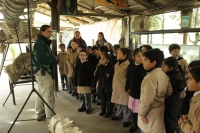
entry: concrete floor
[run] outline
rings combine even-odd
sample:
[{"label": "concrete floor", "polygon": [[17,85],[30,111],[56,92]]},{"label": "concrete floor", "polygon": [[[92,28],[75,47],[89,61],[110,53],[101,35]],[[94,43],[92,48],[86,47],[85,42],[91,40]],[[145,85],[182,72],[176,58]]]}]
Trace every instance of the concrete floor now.
[{"label": "concrete floor", "polygon": [[[75,122],[83,133],[127,133],[129,128],[130,127],[122,127],[123,120],[121,120],[113,121],[109,118],[102,117],[98,115],[100,111],[100,106],[96,105],[97,104],[92,104],[92,109],[93,109],[92,113],[88,115],[83,112],[78,112],[77,110],[79,107],[79,100],[76,99],[70,95],[65,91],[59,90],[57,93],[56,101],[55,106],[55,112],[58,114],[63,114]],[[1,103],[0,110],[0,133],[7,133],[13,121],[16,117],[19,111],[24,103],[32,88],[32,86],[31,85],[15,86],[16,105],[13,105],[12,100],[12,94],[3,108],[3,106],[2,106],[6,98],[9,93],[8,80],[7,75],[3,72],[0,78],[0,105]],[[11,133],[48,133],[46,121],[41,121],[39,122],[35,120],[31,120],[33,121],[20,121],[15,124],[11,131]],[[33,93],[30,98],[19,118],[19,120],[31,119],[35,119],[34,104],[34,100],[37,94]]]}]

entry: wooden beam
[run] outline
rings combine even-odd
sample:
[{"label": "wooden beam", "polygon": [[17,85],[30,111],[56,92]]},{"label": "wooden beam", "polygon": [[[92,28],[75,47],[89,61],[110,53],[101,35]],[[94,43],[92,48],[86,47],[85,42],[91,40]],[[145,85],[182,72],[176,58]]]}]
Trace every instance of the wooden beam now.
[{"label": "wooden beam", "polygon": [[84,13],[82,14],[78,14],[78,16],[100,16],[114,18],[123,18],[125,16],[121,15],[117,15],[107,14],[96,14],[88,13]]},{"label": "wooden beam", "polygon": [[137,3],[147,8],[155,8],[157,6],[155,5],[154,4],[149,2],[146,0],[135,0]]},{"label": "wooden beam", "polygon": [[79,4],[78,3],[78,7],[79,7],[88,11],[91,13],[96,13],[97,14],[101,13],[102,14],[104,12],[93,10],[95,9],[91,9],[83,6]]},{"label": "wooden beam", "polygon": [[130,34],[155,34],[170,33],[180,33],[195,32],[200,32],[200,28],[193,28],[189,29],[178,29],[164,30],[160,30],[148,31],[134,32],[130,32]]},{"label": "wooden beam", "polygon": [[103,7],[104,6],[98,6],[94,8],[95,10]]},{"label": "wooden beam", "polygon": [[95,20],[90,17],[86,16],[83,16],[82,19],[87,21],[90,22],[95,22]]},{"label": "wooden beam", "polygon": [[[144,6],[140,5],[140,4],[135,4],[128,7],[130,9],[130,8],[140,7],[140,6],[144,7]],[[147,8],[145,7],[145,8]]]},{"label": "wooden beam", "polygon": [[135,12],[131,12],[130,14],[146,15],[153,15],[169,12],[181,10],[185,10],[193,8],[197,8],[200,7],[200,2],[192,2],[194,3],[189,2],[185,2],[183,7],[183,4],[167,6],[164,6],[156,8],[147,9]]},{"label": "wooden beam", "polygon": [[63,17],[68,19],[69,20],[73,22],[73,21],[79,24],[87,24],[88,22],[80,20],[80,19],[74,17],[64,16]]},{"label": "wooden beam", "polygon": [[[127,13],[116,8],[110,7],[106,7],[109,8],[111,10],[113,10],[118,13],[122,15],[126,14]],[[105,12],[104,11],[104,13],[105,13]]]},{"label": "wooden beam", "polygon": [[115,10],[109,10],[107,11],[103,12],[106,14],[114,11]]}]

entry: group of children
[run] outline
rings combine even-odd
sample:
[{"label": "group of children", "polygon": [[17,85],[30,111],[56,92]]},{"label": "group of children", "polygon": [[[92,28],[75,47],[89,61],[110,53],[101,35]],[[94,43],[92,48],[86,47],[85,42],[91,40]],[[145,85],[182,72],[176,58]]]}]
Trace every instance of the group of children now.
[{"label": "group of children", "polygon": [[[90,94],[93,92],[97,92],[101,101],[101,111],[98,115],[102,116],[109,117],[113,120],[123,119],[123,126],[128,127],[133,121],[133,124],[129,130],[130,133],[134,132],[140,128],[142,133],[174,133],[175,130],[178,124],[184,133],[194,132],[199,133],[200,131],[199,123],[200,125],[200,96],[199,92],[200,88],[200,61],[194,61],[189,64],[189,68],[186,60],[180,57],[180,46],[177,44],[173,44],[169,46],[169,51],[172,56],[164,59],[163,51],[159,49],[153,49],[148,45],[137,48],[132,52],[132,59],[130,59],[130,50],[126,48],[120,48],[119,45],[115,45],[113,50],[104,45],[98,48],[97,46],[89,47],[86,49],[79,47],[75,41],[72,41],[67,53],[65,53],[65,44],[60,44],[61,53],[58,54],[58,63],[60,70],[62,86],[63,90],[65,87],[64,79],[67,80],[67,87],[69,93],[73,93],[76,97],[80,99],[81,105],[78,109],[79,113],[84,111],[88,114],[90,114],[92,110],[91,103],[91,98]],[[113,111],[114,105],[117,109],[113,116]],[[191,98],[190,108],[189,106],[189,99]],[[186,91],[186,97],[184,95]]]}]

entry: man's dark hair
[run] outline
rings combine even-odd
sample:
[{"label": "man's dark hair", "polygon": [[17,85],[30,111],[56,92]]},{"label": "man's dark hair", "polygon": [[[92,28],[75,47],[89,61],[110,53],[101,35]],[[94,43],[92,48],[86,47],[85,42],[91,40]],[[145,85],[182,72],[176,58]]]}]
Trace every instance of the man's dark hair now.
[{"label": "man's dark hair", "polygon": [[108,47],[103,45],[103,47],[102,45],[99,49],[102,53],[105,52],[103,53],[108,53]]},{"label": "man's dark hair", "polygon": [[60,44],[59,47],[64,46],[66,45],[64,44]]},{"label": "man's dark hair", "polygon": [[122,55],[126,55],[126,59],[129,59],[130,54],[130,50],[127,48],[120,48],[120,51],[124,54]]},{"label": "man's dark hair", "polygon": [[114,45],[113,46],[114,51],[115,50],[120,48],[120,45],[116,44]]},{"label": "man's dark hair", "polygon": [[143,53],[143,57],[144,55],[148,60],[149,58],[150,62],[156,61],[156,66],[154,67],[161,67],[162,63],[164,59],[164,56],[163,51],[159,50],[161,49],[156,48],[154,49],[148,50]]},{"label": "man's dark hair", "polygon": [[178,69],[178,60],[177,62],[176,58],[172,57],[167,57],[169,58],[165,58],[163,62],[165,63],[163,64],[166,64],[169,68],[173,68],[172,72],[173,71],[177,71]]},{"label": "man's dark hair", "polygon": [[146,48],[146,50],[154,49],[149,45],[142,45],[141,48],[144,47]]},{"label": "man's dark hair", "polygon": [[138,52],[142,52],[142,50],[138,48],[137,48],[133,51],[133,55],[131,56],[135,56]]},{"label": "man's dark hair", "polygon": [[177,44],[173,43],[175,44],[171,44],[168,49],[169,49],[170,54],[174,49],[181,49],[181,47]]},{"label": "man's dark hair", "polygon": [[196,82],[196,83],[200,82],[200,66],[196,66],[198,67],[195,67],[189,70],[189,72],[192,76]]},{"label": "man's dark hair", "polygon": [[189,69],[194,68],[192,67],[200,66],[200,60],[195,60],[191,62],[188,66]]},{"label": "man's dark hair", "polygon": [[42,30],[44,32],[46,29],[52,27],[48,25],[42,25],[40,28],[40,34]]},{"label": "man's dark hair", "polygon": [[93,50],[98,50],[98,47],[97,46],[93,46],[92,49]]},{"label": "man's dark hair", "polygon": [[67,49],[69,48],[73,48],[70,46],[69,45]]}]

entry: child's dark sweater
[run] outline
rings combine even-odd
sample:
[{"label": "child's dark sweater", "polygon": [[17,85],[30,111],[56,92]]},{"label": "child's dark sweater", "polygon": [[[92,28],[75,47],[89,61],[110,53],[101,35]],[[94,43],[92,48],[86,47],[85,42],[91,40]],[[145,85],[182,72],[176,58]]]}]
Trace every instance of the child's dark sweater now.
[{"label": "child's dark sweater", "polygon": [[127,71],[128,72],[127,77],[126,84],[126,88],[125,88],[127,92],[130,88],[130,96],[136,99],[140,99],[140,91],[141,83],[144,77],[145,73],[144,66],[143,68],[142,62],[140,65],[136,65],[134,61],[133,63],[129,64]]},{"label": "child's dark sweater", "polygon": [[75,70],[75,86],[90,86],[93,78],[94,72],[94,68],[90,62],[88,61],[84,61],[86,62],[81,63],[83,62],[80,62],[76,65]]},{"label": "child's dark sweater", "polygon": [[109,65],[103,66],[105,65],[99,65],[97,68],[97,70],[94,77],[93,81],[91,85],[92,88],[96,88],[96,83],[99,78],[99,85],[98,83],[99,87],[98,85],[99,89],[98,92],[101,93],[103,91],[107,93],[112,93],[112,83],[114,72],[114,67],[113,65]]},{"label": "child's dark sweater", "polygon": [[183,91],[186,86],[186,83],[181,74],[179,71],[173,71],[166,73],[170,79],[170,82],[172,86],[173,92],[171,96],[167,98],[166,97],[165,104],[165,109],[164,118],[166,131],[174,131],[176,128],[178,119],[177,119],[180,112],[179,112],[181,105],[182,101],[180,97],[180,93]]}]

